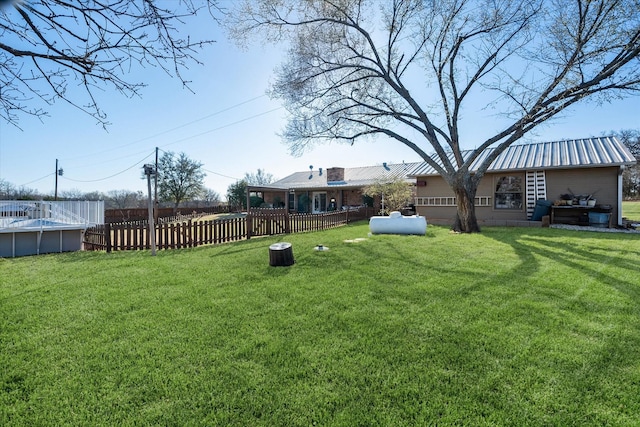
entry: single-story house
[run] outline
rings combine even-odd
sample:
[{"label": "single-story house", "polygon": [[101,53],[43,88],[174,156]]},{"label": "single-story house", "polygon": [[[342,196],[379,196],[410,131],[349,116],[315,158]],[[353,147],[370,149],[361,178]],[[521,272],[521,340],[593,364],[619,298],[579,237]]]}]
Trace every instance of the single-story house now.
[{"label": "single-story house", "polygon": [[[575,215],[575,223],[585,223],[578,217],[587,215],[587,209],[581,209],[579,203],[585,204],[587,198],[595,199],[599,207],[606,206],[613,225],[622,224],[622,172],[625,167],[635,164],[636,160],[627,147],[615,138],[611,137],[593,138],[512,145],[496,158],[481,181],[477,190],[475,203],[477,220],[482,224],[498,225],[531,219],[538,200],[548,200],[557,204],[562,199],[569,199],[572,194],[576,199],[577,209],[565,205],[555,211],[571,223],[571,215]],[[444,179],[426,162],[409,174],[416,179],[417,190],[415,204],[418,213],[434,223],[453,223],[456,213],[455,196]],[[471,171],[491,152],[491,148],[483,153],[471,167]]]},{"label": "single-story house", "polygon": [[382,165],[350,168],[334,167],[326,169],[321,168],[316,170],[311,169],[307,172],[297,172],[266,186],[250,186],[248,190],[253,193],[258,193],[270,207],[287,207],[290,212],[304,212],[317,213],[340,209],[362,206],[366,204],[380,208],[380,200],[371,200],[363,196],[362,192],[363,188],[376,182],[400,178],[411,184],[415,183],[415,178],[410,177],[410,172],[416,169],[422,162],[415,163],[381,164]]},{"label": "single-story house", "polygon": [[[628,148],[614,137],[593,138],[512,145],[494,161],[481,181],[476,194],[476,215],[481,224],[503,224],[530,220],[538,200],[548,200],[554,202],[573,194],[577,199],[581,196],[596,199],[598,206],[607,206],[612,224],[621,224],[622,182],[622,172],[624,168],[635,164],[636,160]],[[456,214],[456,202],[454,194],[443,178],[427,162],[418,162],[351,168],[336,167],[295,173],[265,187],[249,187],[250,191],[260,192],[266,203],[273,206],[287,207],[290,211],[307,212],[323,212],[334,208],[338,209],[364,204],[362,189],[378,180],[393,177],[400,177],[415,185],[415,210],[432,223],[452,224]],[[489,147],[476,161],[471,170],[490,154],[493,149]]]}]

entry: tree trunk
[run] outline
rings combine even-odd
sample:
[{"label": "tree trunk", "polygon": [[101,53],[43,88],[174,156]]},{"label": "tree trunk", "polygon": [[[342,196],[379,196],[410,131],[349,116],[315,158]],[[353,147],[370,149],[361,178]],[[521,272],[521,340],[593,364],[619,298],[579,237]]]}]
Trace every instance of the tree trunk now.
[{"label": "tree trunk", "polygon": [[464,184],[456,185],[453,189],[456,196],[457,210],[456,220],[452,227],[452,231],[464,233],[468,233],[481,232],[476,218],[474,200],[475,202],[476,187],[468,179]]}]

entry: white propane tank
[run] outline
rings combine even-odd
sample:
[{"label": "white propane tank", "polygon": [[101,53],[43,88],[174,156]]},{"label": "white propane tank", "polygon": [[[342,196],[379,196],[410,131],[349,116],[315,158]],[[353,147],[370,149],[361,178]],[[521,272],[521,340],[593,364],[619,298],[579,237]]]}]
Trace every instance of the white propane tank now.
[{"label": "white propane tank", "polygon": [[393,234],[416,235],[425,235],[427,226],[426,218],[418,215],[404,216],[398,211],[392,211],[389,216],[374,216],[370,218],[369,224],[370,230],[372,234]]}]

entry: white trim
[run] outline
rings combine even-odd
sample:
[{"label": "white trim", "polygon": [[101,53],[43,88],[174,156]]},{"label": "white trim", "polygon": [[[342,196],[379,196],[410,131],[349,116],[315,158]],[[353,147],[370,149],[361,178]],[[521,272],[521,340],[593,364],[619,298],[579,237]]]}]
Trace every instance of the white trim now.
[{"label": "white trim", "polygon": [[622,225],[622,214],[623,186],[623,174],[625,166],[620,166],[618,174],[617,199],[617,224],[618,226]]},{"label": "white trim", "polygon": [[[437,197],[415,197],[415,206],[443,207],[457,207],[456,197],[448,196],[439,196]],[[492,196],[476,196],[475,198],[474,205],[477,207],[492,207],[492,201],[491,203]]]}]

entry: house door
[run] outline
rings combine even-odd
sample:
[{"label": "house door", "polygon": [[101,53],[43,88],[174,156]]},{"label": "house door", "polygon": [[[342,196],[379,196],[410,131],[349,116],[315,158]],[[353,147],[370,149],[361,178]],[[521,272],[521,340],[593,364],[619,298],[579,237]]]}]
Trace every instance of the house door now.
[{"label": "house door", "polygon": [[327,211],[326,210],[327,196],[326,192],[314,192],[313,195],[313,213],[318,213]]}]

